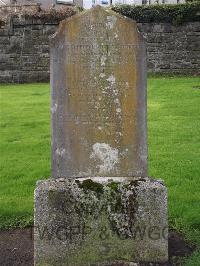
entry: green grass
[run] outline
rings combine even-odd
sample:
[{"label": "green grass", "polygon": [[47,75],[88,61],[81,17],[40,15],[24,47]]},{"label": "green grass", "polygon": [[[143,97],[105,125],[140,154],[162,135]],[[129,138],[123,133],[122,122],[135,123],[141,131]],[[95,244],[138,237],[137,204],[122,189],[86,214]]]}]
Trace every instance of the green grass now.
[{"label": "green grass", "polygon": [[[187,239],[200,246],[200,194],[199,190],[200,184],[200,103],[200,78],[194,77],[164,77],[150,77],[148,81],[148,132],[149,154],[149,175],[158,178],[163,178],[168,188],[169,196],[169,216],[170,226],[183,233]],[[33,221],[33,193],[36,181],[50,176],[50,114],[49,110],[50,94],[49,84],[27,84],[25,85],[0,85],[1,96],[0,107],[1,124],[0,139],[1,160],[0,167],[1,174],[0,181],[0,228],[30,225]],[[184,264],[188,266],[198,265],[200,258],[200,253],[197,252]]]},{"label": "green grass", "polygon": [[[164,179],[168,188],[169,200],[169,216],[170,226],[183,233],[187,239],[195,243],[200,247],[200,78],[189,77],[175,78],[165,77],[155,78],[149,78],[148,87],[148,132],[149,154],[149,175],[155,177],[160,177]],[[200,265],[200,253],[198,252],[185,264],[189,266]]]},{"label": "green grass", "polygon": [[30,84],[28,85],[5,85],[0,86],[1,99],[0,102],[1,106],[0,111],[1,118],[0,145],[1,156],[0,169],[0,227],[17,226],[23,226],[32,223],[33,209],[33,193],[36,181],[50,176],[50,114],[49,110],[50,90],[48,84]]}]

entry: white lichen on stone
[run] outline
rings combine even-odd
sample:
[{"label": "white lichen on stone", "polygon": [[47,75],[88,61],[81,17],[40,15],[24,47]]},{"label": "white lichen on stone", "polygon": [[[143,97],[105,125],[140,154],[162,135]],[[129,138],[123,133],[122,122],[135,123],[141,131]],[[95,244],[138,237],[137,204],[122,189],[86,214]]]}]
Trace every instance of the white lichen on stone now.
[{"label": "white lichen on stone", "polygon": [[55,113],[57,110],[58,105],[56,103],[52,106],[51,111],[53,113]]},{"label": "white lichen on stone", "polygon": [[105,73],[100,73],[99,77],[102,78],[104,78],[106,76]]},{"label": "white lichen on stone", "polygon": [[112,86],[114,84],[116,80],[114,75],[110,75],[107,80],[107,81],[111,83]]},{"label": "white lichen on stone", "polygon": [[120,102],[118,98],[117,98],[113,101],[117,104],[120,105]]},{"label": "white lichen on stone", "polygon": [[113,29],[117,20],[118,19],[114,16],[107,16],[107,20],[106,25],[107,29]]},{"label": "white lichen on stone", "polygon": [[117,95],[118,97],[119,91],[118,89],[114,89],[113,92],[113,93],[116,97]]},{"label": "white lichen on stone", "polygon": [[101,66],[105,66],[106,58],[106,56],[104,54],[101,58]]},{"label": "white lichen on stone", "polygon": [[116,111],[117,113],[121,113],[121,108],[117,108]]},{"label": "white lichen on stone", "polygon": [[56,150],[56,154],[62,157],[65,153],[67,151],[63,148],[57,148]]},{"label": "white lichen on stone", "polygon": [[93,150],[90,156],[90,158],[95,160],[95,161],[100,164],[97,164],[97,168],[99,169],[99,173],[102,174],[107,174],[113,171],[114,170],[116,170],[117,165],[119,162],[119,153],[118,149],[112,147],[108,144],[104,143],[95,143],[92,148]]},{"label": "white lichen on stone", "polygon": [[116,135],[122,136],[122,133],[120,132],[116,132]]}]

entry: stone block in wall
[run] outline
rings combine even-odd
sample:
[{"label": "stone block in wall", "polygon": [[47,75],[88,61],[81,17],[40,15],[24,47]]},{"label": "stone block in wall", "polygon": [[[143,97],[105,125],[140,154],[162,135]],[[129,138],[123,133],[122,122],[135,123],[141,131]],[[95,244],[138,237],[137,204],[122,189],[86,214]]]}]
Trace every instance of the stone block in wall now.
[{"label": "stone block in wall", "polygon": [[31,82],[44,82],[48,81],[50,77],[50,73],[47,71],[34,71],[30,70],[32,71],[21,71],[16,74],[19,74],[15,76],[14,81],[16,83],[29,83],[31,79]]}]

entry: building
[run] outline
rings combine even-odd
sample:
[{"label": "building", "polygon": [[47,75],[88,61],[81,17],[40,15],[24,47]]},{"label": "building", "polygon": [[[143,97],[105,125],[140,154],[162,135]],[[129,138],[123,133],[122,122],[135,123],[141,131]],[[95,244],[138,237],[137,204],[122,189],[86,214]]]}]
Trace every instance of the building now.
[{"label": "building", "polygon": [[[0,6],[7,5],[24,5],[39,4],[45,9],[50,7],[59,6],[63,4],[66,5],[72,5],[76,4],[78,0],[0,0]],[[82,0],[80,0],[81,2],[82,4]]]},{"label": "building", "polygon": [[92,7],[93,6],[97,5],[106,6],[118,4],[125,4],[136,5],[140,5],[147,4],[145,5],[154,4],[170,4],[185,3],[185,0],[83,0],[83,7],[87,9]]},{"label": "building", "polygon": [[146,4],[144,5],[155,4],[170,4],[185,3],[185,0],[0,0],[0,5],[23,4],[27,5],[28,4],[39,3],[44,9],[55,6],[70,5],[77,5],[81,6],[86,9],[88,9],[96,5],[107,6],[117,4],[126,4],[137,5],[141,5]]}]

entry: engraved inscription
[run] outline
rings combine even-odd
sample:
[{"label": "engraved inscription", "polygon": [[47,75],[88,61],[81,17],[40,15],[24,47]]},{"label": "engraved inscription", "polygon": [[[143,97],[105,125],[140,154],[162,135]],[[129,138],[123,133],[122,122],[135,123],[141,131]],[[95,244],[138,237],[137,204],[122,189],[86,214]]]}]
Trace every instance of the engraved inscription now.
[{"label": "engraved inscription", "polygon": [[55,35],[51,53],[53,74],[51,82],[52,86],[52,112],[53,146],[52,150],[53,158],[53,177],[65,177],[118,176],[141,176],[146,175],[146,96],[145,83],[140,81],[145,73],[142,63],[145,59],[145,46],[134,22],[99,8],[73,19],[62,21],[57,35]]}]

